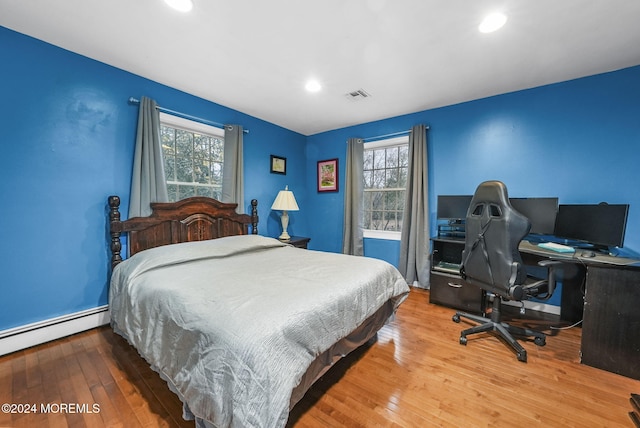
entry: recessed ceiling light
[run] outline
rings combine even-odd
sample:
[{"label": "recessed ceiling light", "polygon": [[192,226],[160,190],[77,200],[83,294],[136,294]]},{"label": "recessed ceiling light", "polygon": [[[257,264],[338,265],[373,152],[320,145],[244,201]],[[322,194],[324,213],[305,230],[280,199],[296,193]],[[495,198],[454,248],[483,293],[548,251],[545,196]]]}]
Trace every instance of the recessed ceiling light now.
[{"label": "recessed ceiling light", "polygon": [[505,24],[507,20],[507,16],[501,13],[497,12],[498,13],[493,13],[485,17],[485,18],[481,23],[478,28],[480,32],[484,33],[488,33],[493,32],[501,28]]},{"label": "recessed ceiling light", "polygon": [[320,83],[316,80],[310,80],[306,83],[305,88],[308,92],[316,92],[320,91],[322,87],[321,87]]},{"label": "recessed ceiling light", "polygon": [[191,11],[193,7],[193,3],[192,0],[165,0],[166,5],[167,4],[174,9],[179,11],[182,12],[187,12]]}]

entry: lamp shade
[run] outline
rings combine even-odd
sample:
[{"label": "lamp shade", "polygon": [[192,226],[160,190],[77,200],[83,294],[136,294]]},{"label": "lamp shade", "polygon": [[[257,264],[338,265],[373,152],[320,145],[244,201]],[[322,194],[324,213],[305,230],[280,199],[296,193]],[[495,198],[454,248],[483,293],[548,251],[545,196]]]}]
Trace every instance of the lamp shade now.
[{"label": "lamp shade", "polygon": [[286,186],[285,190],[280,190],[274,202],[271,207],[272,210],[295,211],[299,210],[296,200],[292,191],[288,190],[288,186]]}]

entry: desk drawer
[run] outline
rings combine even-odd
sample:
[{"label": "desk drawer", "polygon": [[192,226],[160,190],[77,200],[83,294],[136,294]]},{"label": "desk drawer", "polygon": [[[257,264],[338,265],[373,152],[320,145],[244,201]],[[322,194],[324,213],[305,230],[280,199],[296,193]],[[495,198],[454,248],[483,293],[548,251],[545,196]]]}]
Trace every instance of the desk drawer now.
[{"label": "desk drawer", "polygon": [[484,292],[479,288],[463,281],[460,276],[446,274],[432,271],[430,278],[430,303],[433,303],[477,314],[482,314],[484,309]]}]

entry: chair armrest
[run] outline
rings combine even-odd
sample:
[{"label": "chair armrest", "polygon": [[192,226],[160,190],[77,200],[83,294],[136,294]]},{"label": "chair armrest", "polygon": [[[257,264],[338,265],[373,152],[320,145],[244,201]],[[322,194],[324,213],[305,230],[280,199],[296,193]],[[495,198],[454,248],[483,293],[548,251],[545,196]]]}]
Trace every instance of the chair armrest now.
[{"label": "chair armrest", "polygon": [[538,262],[538,266],[544,267],[548,269],[547,282],[547,292],[546,299],[551,297],[556,287],[556,277],[555,270],[558,266],[567,263],[560,260],[554,259],[546,259]]}]

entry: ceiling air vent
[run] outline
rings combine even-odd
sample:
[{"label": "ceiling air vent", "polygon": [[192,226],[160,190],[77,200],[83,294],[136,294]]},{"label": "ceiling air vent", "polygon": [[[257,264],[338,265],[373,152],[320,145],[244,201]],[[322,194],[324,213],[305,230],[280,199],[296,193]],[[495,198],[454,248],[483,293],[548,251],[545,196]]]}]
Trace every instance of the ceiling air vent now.
[{"label": "ceiling air vent", "polygon": [[344,95],[349,99],[355,101],[367,98],[371,96],[371,95],[364,90],[362,89],[358,89],[358,90],[350,92]]}]

